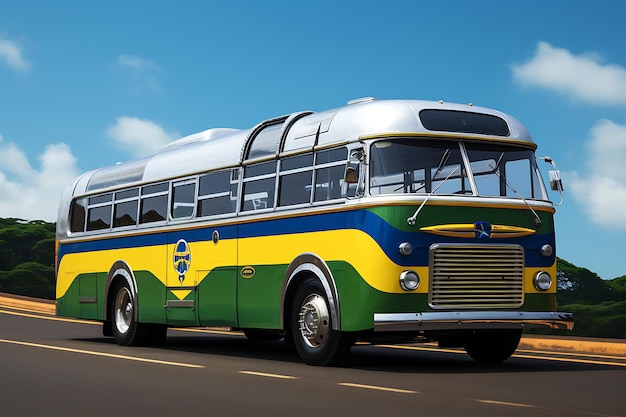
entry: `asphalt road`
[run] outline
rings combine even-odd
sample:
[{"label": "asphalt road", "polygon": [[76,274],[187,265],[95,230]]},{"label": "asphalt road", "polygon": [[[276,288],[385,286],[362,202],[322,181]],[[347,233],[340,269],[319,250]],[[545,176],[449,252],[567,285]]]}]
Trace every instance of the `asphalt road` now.
[{"label": "asphalt road", "polygon": [[411,415],[442,416],[626,416],[626,356],[520,350],[504,364],[486,366],[475,363],[463,352],[418,345],[401,347],[356,346],[342,367],[325,368],[306,366],[279,342],[251,342],[241,335],[202,330],[191,331],[169,330],[167,344],[158,348],[120,347],[110,338],[101,337],[101,325],[58,318],[42,312],[0,306],[0,416],[173,416],[228,416],[232,415],[279,416],[388,416]]}]

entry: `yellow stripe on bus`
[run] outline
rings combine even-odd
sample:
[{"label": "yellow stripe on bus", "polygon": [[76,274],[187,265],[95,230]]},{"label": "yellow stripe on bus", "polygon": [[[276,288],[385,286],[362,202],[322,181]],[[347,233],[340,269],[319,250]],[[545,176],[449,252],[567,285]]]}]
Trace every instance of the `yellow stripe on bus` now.
[{"label": "yellow stripe on bus", "polygon": [[[198,285],[208,272],[218,267],[231,266],[287,265],[302,253],[312,253],[325,261],[342,260],[353,266],[363,279],[372,287],[382,292],[395,293],[404,293],[399,284],[399,276],[404,271],[410,269],[418,273],[421,280],[420,286],[415,292],[428,292],[428,276],[429,270],[427,266],[402,266],[395,263],[387,256],[374,239],[364,232],[356,229],[337,230],[257,237],[240,239],[220,240],[218,244],[211,242],[190,242],[191,256],[191,265],[186,274],[191,281],[185,281],[185,285]],[[123,260],[134,270],[150,271],[167,287],[166,275],[170,273],[170,281],[179,276],[173,266],[172,257],[174,244],[157,246],[123,249],[104,250],[96,252],[67,254],[63,257],[59,270],[57,288],[57,298],[63,297],[77,275],[86,273],[103,272],[107,273],[116,261]],[[524,287],[525,292],[532,293],[537,292],[532,283],[532,277],[541,269],[554,273],[554,264],[551,268],[525,268]]]}]

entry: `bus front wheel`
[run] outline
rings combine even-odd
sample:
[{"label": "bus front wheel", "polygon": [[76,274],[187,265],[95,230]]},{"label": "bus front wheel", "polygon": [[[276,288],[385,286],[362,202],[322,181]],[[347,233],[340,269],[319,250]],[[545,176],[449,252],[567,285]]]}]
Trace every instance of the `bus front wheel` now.
[{"label": "bus front wheel", "polygon": [[124,282],[117,285],[113,293],[113,297],[111,307],[111,325],[113,335],[119,345],[126,346],[149,345],[156,345],[161,343],[165,340],[167,329],[165,325],[156,324],[140,323],[135,320],[136,300],[128,284]]},{"label": "bus front wheel", "polygon": [[291,334],[292,340],[298,354],[304,362],[310,365],[316,365],[323,366],[337,364],[346,356],[350,349],[352,344],[350,337],[344,332],[334,330],[328,302],[323,288],[319,280],[310,278],[301,284],[297,290],[294,299],[291,321]]},{"label": "bus front wheel", "polygon": [[485,363],[498,363],[508,359],[516,350],[520,340],[522,332],[521,330],[497,330],[495,331],[488,331],[478,332],[470,336],[466,341],[464,347],[469,356],[478,362]]}]

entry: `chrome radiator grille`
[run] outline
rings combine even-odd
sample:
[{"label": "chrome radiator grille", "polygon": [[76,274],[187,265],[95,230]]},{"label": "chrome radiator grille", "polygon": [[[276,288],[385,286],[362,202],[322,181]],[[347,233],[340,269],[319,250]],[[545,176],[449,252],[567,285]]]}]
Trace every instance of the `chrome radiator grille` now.
[{"label": "chrome radiator grille", "polygon": [[429,299],[432,308],[513,308],[520,307],[523,303],[524,249],[518,245],[447,245],[441,244],[432,246],[430,250],[430,276]]}]

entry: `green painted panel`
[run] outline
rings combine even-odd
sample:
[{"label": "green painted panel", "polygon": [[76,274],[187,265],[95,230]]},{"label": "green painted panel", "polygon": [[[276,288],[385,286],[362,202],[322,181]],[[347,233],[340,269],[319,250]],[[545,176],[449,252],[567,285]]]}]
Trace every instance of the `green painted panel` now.
[{"label": "green painted panel", "polygon": [[526,311],[545,311],[543,312],[555,311],[556,307],[556,293],[530,293],[525,295],[523,310]]},{"label": "green painted panel", "polygon": [[341,310],[341,318],[342,330],[355,331],[373,329],[374,313],[391,313],[424,311],[428,309],[427,302],[427,294],[412,293],[398,294],[383,293],[375,289],[365,282],[351,265],[343,262],[329,262],[328,264],[335,278]]},{"label": "green painted panel", "polygon": [[56,312],[58,316],[65,317],[82,318],[80,313],[79,294],[79,279],[75,279],[70,286],[63,297],[56,299]]},{"label": "green painted panel", "polygon": [[413,215],[419,206],[382,206],[368,209],[397,229],[408,232],[418,231],[420,227],[442,224],[473,223],[479,220],[488,222],[492,224],[511,225],[532,229],[536,229],[536,234],[549,234],[554,233],[553,214],[548,212],[536,211],[542,222],[541,227],[537,229],[535,223],[535,217],[529,209],[512,209],[500,207],[495,208],[464,206],[424,206],[420,213],[414,226],[409,226],[406,219]]},{"label": "green painted panel", "polygon": [[238,327],[236,302],[237,296],[237,267],[232,267],[227,267],[217,268],[210,272],[200,283],[198,287],[198,312],[200,325],[207,326],[223,326]]},{"label": "green painted panel", "polygon": [[[181,300],[168,289],[166,296],[166,309],[167,325],[183,326],[198,326],[199,324],[197,317],[197,309],[195,305],[197,292],[196,290],[192,290]],[[172,303],[181,303],[186,303],[188,302],[193,304],[176,305]]]},{"label": "green painted panel", "polygon": [[90,319],[98,319],[98,306],[97,281],[97,273],[89,273],[87,274],[83,274],[78,278],[79,288],[79,300],[78,298],[80,316],[81,318]]},{"label": "green painted panel", "polygon": [[254,275],[248,278],[244,278],[238,273],[238,309],[239,327],[246,328],[257,328],[278,329],[280,326],[280,308],[281,290],[285,274],[287,269],[287,265],[261,265],[259,266],[254,266]]},{"label": "green painted panel", "polygon": [[138,296],[138,318],[140,322],[166,324],[165,297],[166,289],[162,282],[154,275],[148,271],[135,271],[134,274],[136,281]]}]

